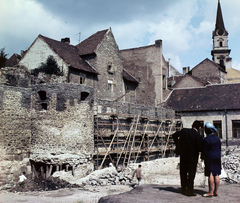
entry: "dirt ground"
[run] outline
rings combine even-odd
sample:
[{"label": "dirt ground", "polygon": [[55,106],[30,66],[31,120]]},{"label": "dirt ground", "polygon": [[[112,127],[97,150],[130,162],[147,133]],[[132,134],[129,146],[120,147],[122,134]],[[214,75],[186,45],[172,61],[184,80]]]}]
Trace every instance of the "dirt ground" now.
[{"label": "dirt ground", "polygon": [[[0,203],[14,203],[18,202],[35,203],[67,203],[65,202],[74,203],[97,203],[101,197],[106,196],[128,192],[134,188],[134,184],[130,185],[118,185],[102,186],[98,186],[94,187],[90,186],[84,188],[80,188],[62,189],[50,191],[44,191],[22,192],[12,193],[5,191],[0,191]],[[179,175],[175,174],[176,175],[151,175],[143,178],[143,185],[157,184],[158,185],[167,186],[180,185]],[[197,172],[195,180],[195,185],[200,186],[203,190],[207,191],[207,183],[203,175]]]}]

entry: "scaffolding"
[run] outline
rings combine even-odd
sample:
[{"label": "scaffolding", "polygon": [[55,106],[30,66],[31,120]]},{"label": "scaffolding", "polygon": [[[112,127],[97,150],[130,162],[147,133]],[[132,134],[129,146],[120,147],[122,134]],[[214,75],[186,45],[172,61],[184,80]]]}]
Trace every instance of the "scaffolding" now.
[{"label": "scaffolding", "polygon": [[95,153],[94,157],[95,163],[95,169],[100,169],[107,166],[111,163],[116,167],[120,166],[123,168],[127,167],[131,163],[138,163],[144,161],[155,160],[153,159],[175,156],[174,151],[175,147],[174,146],[173,140],[171,135],[176,131],[182,129],[182,124],[180,116],[175,114],[172,110],[161,108],[156,108],[150,109],[143,106],[129,105],[124,105],[117,103],[102,104],[98,106],[95,115],[94,140]]}]

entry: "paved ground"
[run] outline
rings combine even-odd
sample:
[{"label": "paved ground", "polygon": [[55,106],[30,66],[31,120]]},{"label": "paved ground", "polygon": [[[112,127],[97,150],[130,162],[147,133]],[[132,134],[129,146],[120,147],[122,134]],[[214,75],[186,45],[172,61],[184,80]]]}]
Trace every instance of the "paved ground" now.
[{"label": "paved ground", "polygon": [[226,184],[220,185],[219,191],[219,195],[216,197],[202,197],[202,194],[206,193],[207,189],[199,186],[195,188],[195,193],[198,195],[194,197],[188,197],[181,194],[180,186],[172,186],[156,185],[150,184],[152,185],[143,185],[136,187],[132,190],[128,192],[112,196],[102,197],[98,203],[149,203],[153,202],[153,203],[176,202],[186,202],[184,203],[191,202],[216,202],[220,203],[233,202],[240,202],[240,185],[234,184]]},{"label": "paved ground", "polygon": [[219,197],[206,198],[201,195],[207,192],[207,187],[195,186],[195,193],[197,193],[197,197],[189,197],[182,195],[179,185],[146,184],[132,188],[128,186],[119,185],[111,186],[104,186],[86,190],[80,189],[62,189],[54,191],[31,192],[23,193],[11,193],[4,191],[0,191],[0,203],[14,203],[18,202],[35,203],[98,203],[96,202],[105,203],[149,203],[182,202],[210,202],[229,203],[240,202],[240,184],[233,184],[221,183],[219,190]]}]

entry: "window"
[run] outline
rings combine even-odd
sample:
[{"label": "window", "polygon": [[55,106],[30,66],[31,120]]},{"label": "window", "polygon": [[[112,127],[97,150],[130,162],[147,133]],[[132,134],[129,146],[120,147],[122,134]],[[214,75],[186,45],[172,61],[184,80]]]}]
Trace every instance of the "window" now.
[{"label": "window", "polygon": [[46,102],[46,98],[47,100],[46,95],[46,91],[38,91],[38,95],[39,95],[41,101],[40,106],[40,110],[39,108],[40,112],[42,110],[47,110],[47,106],[48,106]]},{"label": "window", "polygon": [[85,84],[86,76],[86,74],[84,73],[80,73],[80,78],[79,83],[81,84]]},{"label": "window", "polygon": [[113,88],[114,82],[112,80],[108,80],[108,90],[112,92],[113,92]]},{"label": "window", "polygon": [[126,93],[130,92],[130,90],[128,86],[126,84],[125,87],[125,91]]},{"label": "window", "polygon": [[219,44],[221,48],[223,46],[223,42],[221,40]]},{"label": "window", "polygon": [[221,58],[220,63],[221,64],[219,65],[224,66],[224,62]]},{"label": "window", "polygon": [[108,62],[107,71],[109,74],[113,74],[116,70],[116,68],[114,67],[112,62]]},{"label": "window", "polygon": [[232,120],[232,137],[235,138],[240,138],[240,120]]},{"label": "window", "polygon": [[38,93],[41,100],[46,100],[46,91],[39,91]]},{"label": "window", "polygon": [[220,120],[216,121],[213,121],[213,125],[215,126],[218,131],[218,137],[221,138],[222,138],[222,121]]},{"label": "window", "polygon": [[89,95],[89,93],[87,92],[81,92],[81,101],[84,101]]}]

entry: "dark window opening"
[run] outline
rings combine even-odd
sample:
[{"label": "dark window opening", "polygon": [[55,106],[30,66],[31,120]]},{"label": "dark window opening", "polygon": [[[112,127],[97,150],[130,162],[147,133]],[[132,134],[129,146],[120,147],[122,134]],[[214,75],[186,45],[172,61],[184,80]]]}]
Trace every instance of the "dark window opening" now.
[{"label": "dark window opening", "polygon": [[46,91],[39,91],[38,93],[41,100],[46,100]]},{"label": "dark window opening", "polygon": [[84,101],[89,95],[89,93],[87,92],[81,92],[81,101]]},{"label": "dark window opening", "polygon": [[220,121],[213,121],[213,125],[215,126],[218,131],[217,135],[218,135],[219,138],[222,138],[222,121],[218,120]]},{"label": "dark window opening", "polygon": [[224,66],[224,62],[221,58],[220,63],[221,64],[219,65]]},{"label": "dark window opening", "polygon": [[85,82],[85,77],[80,77],[80,84],[84,84]]},{"label": "dark window opening", "polygon": [[221,42],[219,43],[221,48],[223,45],[222,41],[219,41]]},{"label": "dark window opening", "polygon": [[41,103],[42,110],[47,110],[47,103]]},{"label": "dark window opening", "polygon": [[233,120],[232,123],[232,137],[235,138],[240,138],[240,120]]}]

